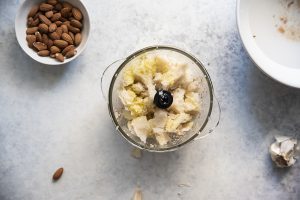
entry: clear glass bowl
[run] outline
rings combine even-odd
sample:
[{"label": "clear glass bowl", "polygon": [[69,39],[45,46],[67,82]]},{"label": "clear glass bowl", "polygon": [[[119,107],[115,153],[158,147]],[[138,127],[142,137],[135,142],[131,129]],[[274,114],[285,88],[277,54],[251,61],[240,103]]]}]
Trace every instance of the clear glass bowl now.
[{"label": "clear glass bowl", "polygon": [[[180,49],[168,46],[151,46],[142,49],[132,54],[124,59],[117,60],[106,68],[101,77],[101,87],[103,96],[108,104],[109,112],[112,119],[117,129],[126,140],[133,145],[141,149],[153,152],[160,152],[173,151],[186,144],[197,139],[203,138],[209,134],[218,126],[221,112],[219,103],[215,97],[211,80],[207,71],[201,62],[196,58],[190,54]],[[145,53],[150,54],[160,55],[174,57],[180,62],[189,64],[188,65],[193,74],[200,78],[201,82],[201,92],[200,96],[201,100],[201,111],[194,120],[194,125],[192,129],[181,137],[167,144],[162,146],[157,144],[155,141],[151,141],[151,139],[145,143],[143,142],[136,136],[129,131],[127,125],[127,120],[120,113],[125,109],[119,98],[119,90],[122,82],[124,69],[129,66],[131,61],[140,56],[145,55]]]}]

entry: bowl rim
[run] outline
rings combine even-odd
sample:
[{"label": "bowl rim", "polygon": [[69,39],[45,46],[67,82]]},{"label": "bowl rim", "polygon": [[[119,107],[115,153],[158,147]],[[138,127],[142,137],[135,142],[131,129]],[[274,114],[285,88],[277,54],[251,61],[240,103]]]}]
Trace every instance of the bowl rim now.
[{"label": "bowl rim", "polygon": [[[214,90],[212,82],[208,72],[204,66],[196,57],[189,53],[183,50],[176,47],[169,46],[163,45],[157,45],[153,46],[149,46],[141,49],[133,53],[124,59],[118,68],[115,72],[110,83],[108,97],[108,105],[109,113],[115,126],[118,131],[129,143],[138,148],[144,150],[151,152],[168,152],[173,151],[177,149],[194,140],[206,126],[211,116],[214,102]],[[208,92],[210,96],[210,107],[206,118],[200,129],[193,135],[185,141],[179,144],[169,147],[164,147],[152,148],[138,143],[126,134],[126,133],[121,127],[118,122],[117,118],[115,115],[112,103],[112,97],[113,87],[117,77],[120,72],[126,65],[129,62],[136,57],[144,53],[158,49],[169,50],[177,52],[186,56],[192,60],[199,68],[203,73],[207,82],[209,90]]]},{"label": "bowl rim", "polygon": [[[20,4],[18,8],[16,13],[14,22],[15,24],[14,28],[15,30],[15,35],[19,45],[23,51],[24,52],[31,58],[35,61],[44,65],[53,66],[57,66],[66,64],[72,61],[78,57],[86,48],[89,41],[90,32],[91,28],[90,18],[88,10],[86,6],[83,1],[79,0],[76,0],[82,7],[85,11],[86,12],[86,16],[83,17],[86,18],[88,23],[87,29],[86,40],[84,43],[80,44],[81,45],[81,51],[75,55],[71,58],[65,59],[65,61],[63,62],[54,62],[52,63],[44,62],[42,58],[41,60],[35,58],[32,53],[27,51],[23,45],[21,45],[21,42],[22,38],[18,37],[18,33],[17,30],[19,30],[17,21],[19,17],[19,16],[22,12],[22,9],[25,4],[32,0],[23,0]],[[24,40],[26,40],[26,29],[24,32]],[[64,0],[64,1],[72,3],[73,0]],[[39,0],[38,1],[42,2],[45,0]]]}]

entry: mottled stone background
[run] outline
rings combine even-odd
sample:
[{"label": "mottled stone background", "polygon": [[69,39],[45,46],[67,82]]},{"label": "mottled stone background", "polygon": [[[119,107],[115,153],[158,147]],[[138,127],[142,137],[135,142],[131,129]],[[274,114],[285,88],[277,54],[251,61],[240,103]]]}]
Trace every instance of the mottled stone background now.
[{"label": "mottled stone background", "polygon": [[[51,199],[55,200],[78,199],[130,200],[136,186],[140,185],[146,200],[186,199],[190,200],[211,199],[250,200],[267,199],[300,199],[300,162],[290,169],[276,169],[268,156],[268,147],[277,131],[289,135],[300,135],[300,91],[280,84],[265,76],[251,61],[243,47],[238,34],[235,10],[237,1],[231,0],[187,0],[83,0],[90,12],[92,28],[89,44],[85,52],[71,63],[60,67],[43,66],[29,58],[20,48],[15,38],[14,25],[14,16],[21,1],[15,0],[0,0],[0,177],[0,200],[38,200]],[[131,146],[119,135],[115,132],[100,92],[100,76],[106,66],[115,60],[123,57],[143,47],[155,44],[173,45],[191,52],[205,64],[213,80],[217,96],[220,100],[223,113],[220,126],[211,136],[191,144],[175,152],[162,154],[144,153],[140,161],[130,156]],[[51,181],[52,174],[60,165],[66,169],[62,179],[55,183]],[[191,187],[178,187],[182,183],[189,184]]]}]

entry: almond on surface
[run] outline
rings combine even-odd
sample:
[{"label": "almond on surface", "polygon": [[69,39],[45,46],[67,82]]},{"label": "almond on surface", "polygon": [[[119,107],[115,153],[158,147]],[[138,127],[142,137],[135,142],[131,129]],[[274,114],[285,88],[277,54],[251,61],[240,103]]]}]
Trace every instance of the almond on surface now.
[{"label": "almond on surface", "polygon": [[55,180],[57,180],[62,176],[64,169],[62,168],[58,168],[60,169],[57,169],[53,175],[52,179],[53,177],[53,180],[57,181]]}]

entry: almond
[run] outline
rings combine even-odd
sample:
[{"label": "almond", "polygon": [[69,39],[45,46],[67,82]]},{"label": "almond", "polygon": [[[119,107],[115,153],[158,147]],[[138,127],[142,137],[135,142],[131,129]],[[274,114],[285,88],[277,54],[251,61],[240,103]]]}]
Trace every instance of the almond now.
[{"label": "almond", "polygon": [[27,20],[27,24],[29,27],[33,25],[30,25],[33,23],[34,19],[31,17],[30,16]]},{"label": "almond", "polygon": [[54,40],[54,45],[62,49],[68,46],[68,42],[67,42],[63,40]]},{"label": "almond", "polygon": [[56,31],[59,36],[60,38],[63,32],[62,27],[58,27],[56,30]]},{"label": "almond", "polygon": [[75,37],[73,33],[71,32],[69,32],[69,34],[71,37],[73,41],[75,41]]},{"label": "almond", "polygon": [[76,46],[77,46],[81,43],[82,39],[81,33],[77,33],[75,36],[75,40],[74,41]]},{"label": "almond", "polygon": [[53,9],[53,6],[50,4],[45,3],[41,3],[39,7],[40,10],[45,12],[49,11]]},{"label": "almond", "polygon": [[80,29],[72,26],[70,25],[68,25],[68,30],[74,33],[75,34],[80,32]]},{"label": "almond", "polygon": [[[64,56],[60,53],[56,53],[55,56],[56,60],[61,61],[59,62],[64,62]],[[54,175],[53,178],[54,180]],[[59,175],[59,177],[60,177],[60,176]],[[55,178],[55,180],[56,180],[56,179]]]},{"label": "almond", "polygon": [[56,0],[48,0],[47,3],[54,6],[55,5],[59,2]]},{"label": "almond", "polygon": [[68,8],[72,9],[73,7],[70,3],[66,2],[62,2],[63,9],[64,8]]},{"label": "almond", "polygon": [[39,6],[38,5],[34,5],[31,9],[28,15],[28,17],[34,17],[38,11],[39,10]]},{"label": "almond", "polygon": [[71,8],[65,7],[60,11],[60,12],[62,16],[66,18],[70,17],[71,12]]},{"label": "almond", "polygon": [[49,26],[51,23],[51,22],[46,16],[41,14],[40,16],[39,14],[39,18],[41,21]]},{"label": "almond", "polygon": [[79,21],[75,19],[70,21],[70,25],[72,25],[74,27],[81,29],[82,27],[82,23]]},{"label": "almond", "polygon": [[80,10],[76,8],[73,8],[72,11],[73,16],[75,19],[80,21],[81,19],[82,21],[83,16],[82,18],[82,14]]},{"label": "almond", "polygon": [[42,37],[42,42],[47,45],[47,49],[48,47],[48,43],[49,39],[47,34],[43,34]]},{"label": "almond", "polygon": [[54,14],[52,10],[47,12],[46,11],[45,15],[49,20]]},{"label": "almond", "polygon": [[26,38],[28,45],[28,46],[32,48],[33,47],[33,43],[36,42],[36,36],[34,35],[27,35]]},{"label": "almond", "polygon": [[62,25],[61,26],[63,33],[68,33],[68,29],[67,25],[64,24]]},{"label": "almond", "polygon": [[67,52],[73,49],[75,49],[74,45],[70,45],[66,47],[65,47],[62,52],[63,55],[66,55]]},{"label": "almond", "polygon": [[52,40],[59,40],[60,38],[60,37],[57,32],[52,32],[54,33],[50,33],[49,36]]},{"label": "almond", "polygon": [[66,26],[70,25],[70,21],[66,21],[62,23],[64,24],[62,25],[68,25]]},{"label": "almond", "polygon": [[33,45],[38,51],[46,50],[47,49],[47,45],[43,44],[45,43],[39,42],[34,42]]},{"label": "almond", "polygon": [[39,28],[38,26],[40,32],[45,33],[49,32],[48,31],[48,26],[45,24],[39,24]]},{"label": "almond", "polygon": [[51,46],[50,50],[51,54],[55,54],[60,52],[61,51],[58,47],[54,46]]},{"label": "almond", "polygon": [[55,54],[50,54],[51,59],[52,58],[55,58]]},{"label": "almond", "polygon": [[61,36],[63,40],[67,41],[69,44],[74,44],[73,40],[72,40],[71,36],[66,33],[62,33],[62,36]]},{"label": "almond", "polygon": [[53,40],[49,39],[48,42],[47,46],[49,50],[53,45]]},{"label": "almond", "polygon": [[62,25],[62,22],[60,21],[55,21],[55,23],[57,26],[58,27]]},{"label": "almond", "polygon": [[26,33],[26,34],[31,35],[35,33],[38,29],[38,27],[29,27],[31,28],[27,28]]},{"label": "almond", "polygon": [[58,13],[53,14],[52,18],[51,16],[51,21],[54,22],[60,19],[61,17],[61,13],[58,12]]},{"label": "almond", "polygon": [[38,52],[39,57],[40,56],[44,56],[43,57],[49,56],[50,52],[49,50],[42,50]]},{"label": "almond", "polygon": [[58,168],[60,169],[57,169],[53,175],[53,180],[58,180],[61,176],[63,173],[63,168]]},{"label": "almond", "polygon": [[40,32],[36,31],[35,34],[37,43],[38,42],[42,42],[42,36]]},{"label": "almond", "polygon": [[70,58],[74,56],[75,54],[76,56],[76,52],[77,53],[75,49],[71,49],[71,50],[67,52],[65,56],[66,58]]},{"label": "almond", "polygon": [[61,3],[57,3],[55,6],[55,8],[58,12],[59,11],[62,9],[62,4]]},{"label": "almond", "polygon": [[49,30],[50,34],[51,33],[55,31],[56,31],[57,27],[58,26],[54,23],[52,23],[51,25],[50,23]]},{"label": "almond", "polygon": [[43,14],[43,13],[39,11],[40,12],[37,12],[33,18],[35,19],[39,18],[40,15]]},{"label": "almond", "polygon": [[67,22],[70,23],[67,18],[62,17],[59,19],[63,22]]},{"label": "almond", "polygon": [[31,26],[34,26],[32,27],[37,26],[38,26],[39,22],[40,22],[39,18],[36,18],[36,20],[35,18],[31,24]]}]

